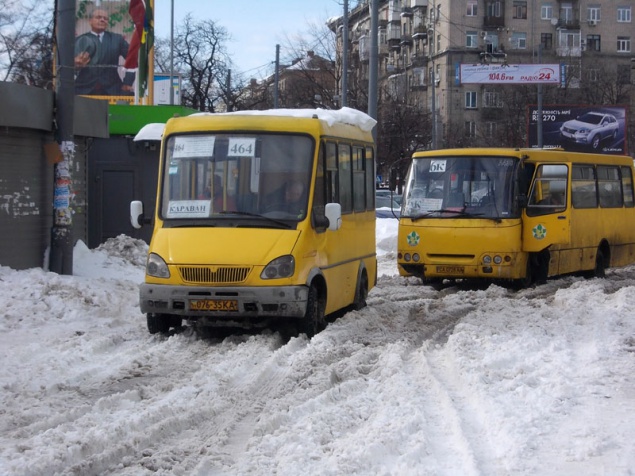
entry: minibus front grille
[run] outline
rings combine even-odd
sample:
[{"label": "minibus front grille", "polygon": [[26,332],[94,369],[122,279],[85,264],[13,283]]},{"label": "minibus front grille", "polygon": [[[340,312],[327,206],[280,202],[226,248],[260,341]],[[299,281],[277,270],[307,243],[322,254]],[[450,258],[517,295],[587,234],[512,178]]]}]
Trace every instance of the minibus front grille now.
[{"label": "minibus front grille", "polygon": [[211,266],[207,267],[181,266],[178,268],[184,282],[193,283],[239,283],[245,281],[250,271],[250,267],[229,267],[221,266],[217,267]]}]

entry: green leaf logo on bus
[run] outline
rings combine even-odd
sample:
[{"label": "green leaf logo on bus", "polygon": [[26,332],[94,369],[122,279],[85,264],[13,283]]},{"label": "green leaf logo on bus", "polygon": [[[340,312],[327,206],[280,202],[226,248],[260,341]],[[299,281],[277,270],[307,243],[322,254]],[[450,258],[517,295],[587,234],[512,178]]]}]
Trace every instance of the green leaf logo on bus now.
[{"label": "green leaf logo on bus", "polygon": [[414,231],[411,232],[411,233],[407,235],[407,241],[410,246],[416,246],[419,244],[420,240],[420,236]]},{"label": "green leaf logo on bus", "polygon": [[538,224],[532,229],[533,237],[539,240],[541,240],[545,238],[547,233],[547,229],[541,224]]}]

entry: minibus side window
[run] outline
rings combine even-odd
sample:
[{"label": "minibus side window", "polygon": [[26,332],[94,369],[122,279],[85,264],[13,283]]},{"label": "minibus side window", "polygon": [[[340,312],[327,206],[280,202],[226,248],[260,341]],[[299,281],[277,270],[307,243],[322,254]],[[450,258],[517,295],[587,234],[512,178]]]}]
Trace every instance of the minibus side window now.
[{"label": "minibus side window", "polygon": [[326,142],[326,203],[338,203],[338,189],[337,185],[338,181],[337,154],[337,147],[335,143],[331,142]]},{"label": "minibus side window", "polygon": [[621,174],[623,194],[623,199],[625,207],[631,208],[635,206],[634,194],[633,189],[633,184],[632,171],[630,167],[623,166],[621,168],[622,174]]},{"label": "minibus side window", "polygon": [[376,181],[375,170],[373,148],[371,147],[365,147],[365,161],[366,183],[366,210],[371,211],[375,211],[375,179]]},{"label": "minibus side window", "polygon": [[353,156],[352,160],[353,178],[353,203],[355,212],[363,212],[366,208],[366,186],[364,162],[364,148],[359,146],[353,146]]},{"label": "minibus side window", "polygon": [[574,164],[572,171],[572,206],[577,209],[586,208],[596,208],[598,203],[597,200],[597,190],[596,185],[595,170],[593,166],[589,165]]},{"label": "minibus side window", "polygon": [[543,164],[538,167],[529,199],[527,210],[527,216],[534,216],[561,212],[566,209],[567,197],[567,181],[568,169],[566,165],[562,164],[549,165]]},{"label": "minibus side window", "polygon": [[352,197],[352,181],[351,158],[351,146],[347,144],[338,143],[338,150],[339,192],[339,196],[342,212],[343,214],[352,212],[353,208]]},{"label": "minibus side window", "polygon": [[597,169],[600,206],[606,208],[618,208],[623,206],[622,198],[621,183],[619,173],[619,168],[616,166],[598,166]]},{"label": "minibus side window", "polygon": [[316,171],[312,215],[312,221],[313,227],[321,231],[326,229],[325,222],[326,187],[325,176],[325,163],[326,147],[322,142],[318,155],[317,169]]}]

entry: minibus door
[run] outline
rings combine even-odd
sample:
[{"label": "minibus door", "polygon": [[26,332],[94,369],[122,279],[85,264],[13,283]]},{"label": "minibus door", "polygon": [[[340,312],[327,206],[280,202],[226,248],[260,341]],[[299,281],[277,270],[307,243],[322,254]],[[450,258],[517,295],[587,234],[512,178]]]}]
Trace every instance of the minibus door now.
[{"label": "minibus door", "polygon": [[571,209],[569,187],[569,167],[564,164],[542,164],[537,167],[527,206],[523,212],[523,238],[522,250],[526,252],[538,252],[553,244],[565,244],[570,242],[571,235],[570,222],[570,213]]}]

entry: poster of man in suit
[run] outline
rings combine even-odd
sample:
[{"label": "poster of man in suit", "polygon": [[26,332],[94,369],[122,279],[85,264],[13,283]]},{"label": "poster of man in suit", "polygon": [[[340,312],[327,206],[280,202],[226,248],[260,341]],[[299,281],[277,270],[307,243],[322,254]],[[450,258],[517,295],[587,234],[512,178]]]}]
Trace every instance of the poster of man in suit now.
[{"label": "poster of man in suit", "polygon": [[129,53],[130,43],[135,27],[129,13],[130,0],[98,0],[94,2],[78,0],[76,7],[76,35],[74,56],[75,74],[75,93],[80,95],[117,96],[134,96],[135,71],[124,68]]}]

